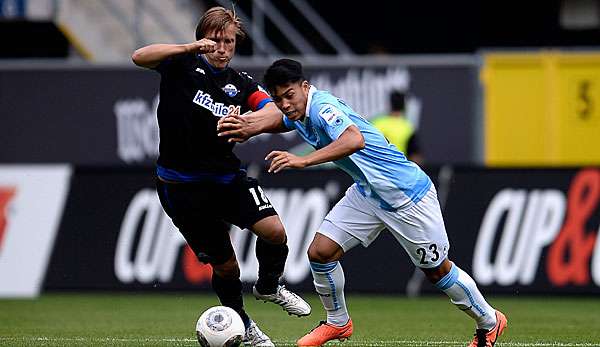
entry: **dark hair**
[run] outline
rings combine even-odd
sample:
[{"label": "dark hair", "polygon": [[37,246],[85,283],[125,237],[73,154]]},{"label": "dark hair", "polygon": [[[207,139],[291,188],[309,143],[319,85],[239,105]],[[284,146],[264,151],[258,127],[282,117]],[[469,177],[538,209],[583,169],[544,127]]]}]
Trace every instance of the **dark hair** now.
[{"label": "dark hair", "polygon": [[290,59],[279,59],[273,63],[266,71],[263,80],[264,86],[271,92],[275,91],[275,87],[306,80],[303,73],[302,65],[297,61]]},{"label": "dark hair", "polygon": [[238,42],[245,38],[245,33],[243,30],[241,21],[234,11],[226,9],[223,7],[212,7],[204,13],[197,26],[195,36],[197,41],[207,36],[205,35],[213,30],[219,32],[225,30],[229,24],[233,24],[236,28],[236,35]]},{"label": "dark hair", "polygon": [[405,95],[404,93],[397,90],[395,90],[390,93],[390,102],[392,111],[404,111],[405,107]]}]

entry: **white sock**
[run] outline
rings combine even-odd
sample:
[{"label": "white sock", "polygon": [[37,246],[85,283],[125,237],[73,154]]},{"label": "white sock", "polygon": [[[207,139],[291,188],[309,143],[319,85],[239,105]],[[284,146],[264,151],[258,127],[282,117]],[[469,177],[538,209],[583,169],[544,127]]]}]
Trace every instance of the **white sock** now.
[{"label": "white sock", "polygon": [[470,276],[456,265],[452,264],[450,272],[434,285],[439,289],[445,292],[451,299],[451,302],[475,320],[478,329],[493,329],[496,323],[496,318],[495,311],[487,302],[479,291],[475,282]]},{"label": "white sock", "polygon": [[345,302],[344,292],[345,276],[341,265],[338,261],[324,264],[310,262],[315,288],[327,313],[327,323],[338,326],[343,326],[348,322],[349,318]]}]

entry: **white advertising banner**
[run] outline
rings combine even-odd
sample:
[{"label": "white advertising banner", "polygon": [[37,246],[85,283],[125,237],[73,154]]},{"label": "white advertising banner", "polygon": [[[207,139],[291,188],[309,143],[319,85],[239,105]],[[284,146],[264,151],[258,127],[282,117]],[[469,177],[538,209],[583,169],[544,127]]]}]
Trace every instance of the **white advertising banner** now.
[{"label": "white advertising banner", "polygon": [[72,169],[67,165],[0,165],[0,297],[36,297],[40,292],[59,225],[68,191]]}]

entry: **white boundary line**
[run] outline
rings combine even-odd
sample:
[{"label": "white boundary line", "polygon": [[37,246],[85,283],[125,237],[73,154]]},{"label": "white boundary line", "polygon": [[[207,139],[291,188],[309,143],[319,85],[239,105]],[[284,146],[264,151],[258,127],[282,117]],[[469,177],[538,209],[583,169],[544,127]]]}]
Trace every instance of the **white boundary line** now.
[{"label": "white boundary line", "polygon": [[[4,337],[0,336],[0,342],[23,342],[27,343],[40,342],[49,342],[66,343],[70,342],[107,343],[173,343],[197,345],[196,340],[191,338],[139,338],[83,337]],[[463,346],[467,344],[467,341],[452,341],[402,340],[380,341],[361,341],[355,340],[342,343],[330,343],[333,345],[339,345],[345,347],[365,347],[369,346],[373,347],[404,346]],[[524,347],[589,347],[600,346],[600,343],[578,342],[537,342],[499,341],[497,346]],[[275,341],[277,346],[296,346],[295,341]]]}]

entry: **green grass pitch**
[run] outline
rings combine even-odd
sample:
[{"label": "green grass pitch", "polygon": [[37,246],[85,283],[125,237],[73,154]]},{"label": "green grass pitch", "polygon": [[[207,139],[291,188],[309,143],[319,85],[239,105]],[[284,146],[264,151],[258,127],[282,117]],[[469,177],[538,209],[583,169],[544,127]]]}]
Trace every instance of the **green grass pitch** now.
[{"label": "green grass pitch", "polygon": [[[214,296],[185,293],[155,294],[46,294],[35,300],[0,300],[0,346],[197,346],[194,333],[196,320],[203,310],[218,303]],[[355,330],[353,337],[344,343],[330,343],[326,346],[466,346],[474,333],[472,321],[440,295],[410,299],[400,296],[349,295],[347,299]],[[533,347],[600,346],[600,298],[552,297],[491,297],[490,302],[507,314],[509,327],[496,346]],[[296,339],[312,328],[324,315],[317,297],[311,294],[308,299],[313,307],[311,316],[302,318],[290,317],[277,306],[256,301],[250,296],[246,297],[246,307],[251,316],[274,341],[277,346],[294,346]]]}]

